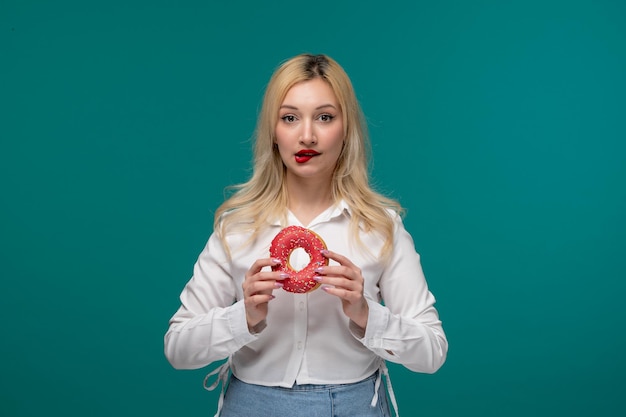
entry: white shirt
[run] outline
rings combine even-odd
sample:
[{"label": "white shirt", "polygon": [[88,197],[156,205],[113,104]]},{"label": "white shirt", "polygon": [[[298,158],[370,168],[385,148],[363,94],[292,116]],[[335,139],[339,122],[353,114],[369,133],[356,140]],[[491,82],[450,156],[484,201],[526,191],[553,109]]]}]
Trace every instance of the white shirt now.
[{"label": "white shirt", "polygon": [[[396,215],[392,256],[387,265],[376,257],[384,243],[377,234],[360,232],[365,249],[351,239],[349,231],[350,211],[346,203],[342,202],[321,214],[306,227],[317,233],[325,242],[329,250],[344,255],[360,268],[365,281],[364,294],[370,307],[365,333],[353,324],[342,311],[340,299],[319,289],[306,294],[293,294],[277,288],[273,293],[277,298],[270,301],[266,327],[256,335],[250,332],[246,322],[242,285],[246,272],[257,259],[269,257],[269,247],[273,238],[282,228],[277,222],[261,232],[257,239],[247,246],[242,246],[249,235],[239,234],[227,236],[232,258],[228,257],[219,238],[213,233],[194,266],[193,275],[180,296],[182,305],[172,318],[165,339],[165,355],[176,369],[196,369],[229,357],[232,371],[242,381],[260,385],[290,387],[294,384],[332,384],[357,382],[369,376],[381,367],[382,360],[399,363],[416,372],[433,373],[445,362],[448,345],[437,311],[434,307],[435,299],[429,290],[411,237],[404,227],[400,218]],[[296,270],[310,262],[307,254],[296,249],[289,260]],[[288,220],[289,225],[302,225],[290,212]]]}]

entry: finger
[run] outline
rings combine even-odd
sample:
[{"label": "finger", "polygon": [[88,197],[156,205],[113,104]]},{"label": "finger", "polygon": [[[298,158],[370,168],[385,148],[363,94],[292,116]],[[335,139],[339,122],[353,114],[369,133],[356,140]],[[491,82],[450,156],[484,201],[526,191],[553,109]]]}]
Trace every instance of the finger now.
[{"label": "finger", "polygon": [[273,290],[283,287],[283,283],[272,280],[273,281],[254,281],[248,282],[243,284],[244,297],[248,297],[252,296],[256,294],[271,294]]},{"label": "finger", "polygon": [[288,276],[281,278],[281,271],[267,271],[261,270],[265,267],[270,266],[280,265],[280,261],[276,259],[269,258],[257,259],[246,273],[243,282],[244,285],[249,282],[261,280],[275,280],[287,278]]},{"label": "finger", "polygon": [[283,279],[288,278],[289,274],[282,273],[272,273],[271,275],[267,275],[265,279],[259,279],[255,278],[246,280],[242,283],[242,288],[244,293],[244,297],[248,297],[252,295],[262,293],[267,294],[271,294],[273,290],[283,287],[283,283],[278,281]]},{"label": "finger", "polygon": [[260,305],[266,303],[267,303],[275,298],[276,297],[272,294],[257,294],[250,296],[245,299],[244,303],[247,308],[256,308]]},{"label": "finger", "polygon": [[283,280],[290,277],[290,274],[280,271],[261,271],[249,277],[250,282],[255,281],[274,281]]},{"label": "finger", "polygon": [[342,288],[352,291],[358,291],[358,286],[355,281],[341,276],[325,276],[319,275],[315,277],[314,276],[314,280],[326,286],[331,286],[335,287]]},{"label": "finger", "polygon": [[[339,267],[334,265],[330,266],[320,267],[325,272],[317,271],[316,272],[322,273],[330,275],[331,274],[342,275],[348,277],[352,279],[358,279],[362,274],[362,270],[346,257],[340,254],[327,250],[321,251],[326,257],[335,261],[340,265]],[[345,269],[340,269],[340,267],[347,268]]]},{"label": "finger", "polygon": [[336,296],[341,299],[349,303],[354,303],[358,302],[361,298],[360,294],[356,292],[348,290],[344,288],[337,287],[325,285],[320,288],[329,294]]},{"label": "finger", "polygon": [[331,266],[324,266],[316,268],[315,271],[318,275],[329,277],[343,277],[352,280],[358,281],[361,276],[361,271],[356,267],[351,267],[340,265],[335,265]]},{"label": "finger", "polygon": [[328,250],[323,250],[322,253],[324,256],[337,262],[341,265],[344,265],[350,267],[356,267],[348,258],[342,255],[332,251]]},{"label": "finger", "polygon": [[248,271],[251,275],[252,275],[261,271],[263,267],[273,266],[281,264],[281,261],[277,259],[273,258],[263,258],[261,259],[257,259],[252,265]]}]

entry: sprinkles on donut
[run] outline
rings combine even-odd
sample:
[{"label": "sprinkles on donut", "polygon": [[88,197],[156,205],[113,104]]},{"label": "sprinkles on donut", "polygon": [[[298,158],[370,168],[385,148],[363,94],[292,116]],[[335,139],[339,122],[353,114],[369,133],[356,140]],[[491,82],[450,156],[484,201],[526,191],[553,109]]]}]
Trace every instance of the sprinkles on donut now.
[{"label": "sprinkles on donut", "polygon": [[[312,231],[303,227],[297,226],[290,226],[281,230],[273,239],[270,248],[270,256],[281,261],[281,264],[273,266],[271,270],[278,271],[282,271],[290,274],[290,278],[282,280],[284,290],[294,293],[306,293],[317,289],[321,284],[313,279],[316,274],[315,269],[329,264],[329,259],[322,255],[321,251],[326,249],[326,245],[319,235]],[[310,262],[302,269],[298,271],[294,270],[289,262],[290,255],[297,248],[303,248],[310,257]]]}]

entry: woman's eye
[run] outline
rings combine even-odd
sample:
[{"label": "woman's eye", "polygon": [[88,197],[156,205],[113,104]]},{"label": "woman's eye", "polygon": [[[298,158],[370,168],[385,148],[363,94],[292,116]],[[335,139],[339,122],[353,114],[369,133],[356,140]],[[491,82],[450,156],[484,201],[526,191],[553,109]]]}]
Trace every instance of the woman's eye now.
[{"label": "woman's eye", "polygon": [[281,117],[281,121],[282,120],[287,123],[293,123],[296,119],[294,115],[285,115]]},{"label": "woman's eye", "polygon": [[335,117],[329,114],[323,114],[319,116],[320,121],[325,122],[329,122]]}]

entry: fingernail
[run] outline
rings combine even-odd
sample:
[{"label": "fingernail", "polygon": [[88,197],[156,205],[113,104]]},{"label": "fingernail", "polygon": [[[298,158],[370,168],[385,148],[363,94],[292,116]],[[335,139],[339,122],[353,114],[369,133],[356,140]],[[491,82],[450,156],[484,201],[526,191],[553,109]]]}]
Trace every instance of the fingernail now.
[{"label": "fingernail", "polygon": [[313,277],[314,280],[318,282],[322,280],[324,278],[321,276],[317,275]]},{"label": "fingernail", "polygon": [[282,288],[284,285],[283,284],[279,282],[275,282],[274,285],[275,288]]},{"label": "fingernail", "polygon": [[322,274],[320,273],[323,273],[324,270],[323,267],[319,267],[315,269],[314,272],[318,273]]},{"label": "fingernail", "polygon": [[271,260],[273,261],[272,262],[275,264],[281,264],[281,260],[275,258]]},{"label": "fingernail", "polygon": [[324,249],[320,251],[321,254],[325,256],[327,256],[329,253],[329,251],[325,249]]},{"label": "fingernail", "polygon": [[281,279],[286,279],[290,277],[291,276],[287,273],[281,273],[280,276]]}]

